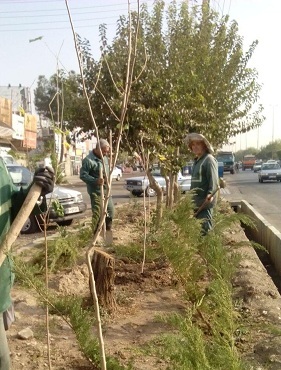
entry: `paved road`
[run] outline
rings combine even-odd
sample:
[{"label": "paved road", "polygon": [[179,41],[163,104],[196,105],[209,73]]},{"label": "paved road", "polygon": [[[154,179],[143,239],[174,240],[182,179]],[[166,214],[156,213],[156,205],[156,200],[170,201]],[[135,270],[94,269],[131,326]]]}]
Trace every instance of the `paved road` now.
[{"label": "paved road", "polygon": [[[258,183],[258,174],[250,170],[246,170],[232,175],[228,173],[224,174],[224,179],[226,180],[227,186],[222,192],[222,196],[229,201],[234,202],[244,200],[248,201],[259,213],[281,232],[281,182],[272,182]],[[124,179],[129,177],[140,176],[140,172],[134,172],[131,174],[123,174],[123,178],[119,181],[113,181],[112,186],[112,195],[115,203],[121,203],[130,202],[130,193],[124,189]],[[72,187],[82,192],[84,199],[90,209],[90,201],[84,184],[77,175],[68,179],[69,183],[67,186]]]},{"label": "paved road", "polygon": [[227,174],[224,175],[227,185],[224,196],[228,200],[234,202],[244,200],[248,201],[263,217],[281,232],[281,182],[270,182],[258,183],[258,174],[250,170],[246,170],[233,175]]},{"label": "paved road", "polygon": [[[144,174],[144,172],[134,172],[130,174],[124,174],[123,172],[123,176],[120,181],[113,180],[112,183],[112,195],[114,203],[125,203],[130,201],[131,199],[130,192],[125,189],[124,186],[125,182],[123,181],[127,178],[131,177],[140,176]],[[88,195],[87,192],[85,183],[84,183],[80,180],[78,176],[74,176],[67,178],[68,183],[64,186],[70,187],[79,191],[82,193],[84,201],[86,202],[88,207],[90,207],[90,200]]]}]

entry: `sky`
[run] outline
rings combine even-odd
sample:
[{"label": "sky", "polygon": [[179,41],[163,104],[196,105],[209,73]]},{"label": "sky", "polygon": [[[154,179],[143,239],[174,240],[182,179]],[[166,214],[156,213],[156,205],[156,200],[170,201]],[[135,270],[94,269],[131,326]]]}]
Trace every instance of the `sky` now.
[{"label": "sky", "polygon": [[[67,12],[65,0],[0,0],[0,86],[10,85],[15,86],[21,85],[30,88],[32,93],[36,86],[39,75],[43,75],[47,78],[56,73],[57,67],[79,72],[73,37]],[[281,80],[279,53],[279,48],[281,29],[281,1],[277,0],[211,0],[211,5],[221,14],[229,14],[230,18],[238,23],[239,33],[244,39],[245,52],[254,40],[260,41],[248,66],[255,68],[259,73],[258,81],[262,86],[259,103],[264,106],[264,113],[266,120],[260,128],[231,139],[224,149],[236,151],[245,149],[252,146],[260,148],[277,139],[281,139],[281,103],[279,99]],[[99,58],[99,25],[103,23],[107,24],[107,32],[109,41],[114,37],[116,30],[116,21],[120,14],[127,14],[129,0],[68,0],[68,5],[76,32],[83,38],[89,40],[94,58]],[[153,0],[140,0],[141,3],[147,3],[149,9],[153,8]],[[130,0],[131,9],[135,10],[137,6],[136,0]],[[193,4],[198,3],[194,0],[189,1]]]}]

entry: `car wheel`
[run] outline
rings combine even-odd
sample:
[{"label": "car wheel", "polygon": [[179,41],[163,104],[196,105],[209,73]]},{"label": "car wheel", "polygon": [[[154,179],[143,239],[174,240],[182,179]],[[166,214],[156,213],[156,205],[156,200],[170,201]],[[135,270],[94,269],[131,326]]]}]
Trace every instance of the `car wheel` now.
[{"label": "car wheel", "polygon": [[148,186],[145,191],[146,196],[150,197],[154,197],[156,194],[155,190],[153,189],[149,186]]},{"label": "car wheel", "polygon": [[133,196],[138,196],[139,198],[142,194],[142,192],[134,190],[131,191],[133,192],[131,192]]},{"label": "car wheel", "polygon": [[119,173],[116,178],[116,181],[120,181],[120,177],[121,178]]},{"label": "car wheel", "polygon": [[264,180],[262,178],[260,179],[261,181],[259,182],[263,183]]},{"label": "car wheel", "polygon": [[261,183],[261,179],[260,178],[258,179],[259,183]]},{"label": "car wheel", "polygon": [[38,223],[35,215],[30,215],[28,219],[26,221],[24,225],[21,230],[21,233],[24,234],[28,234],[37,232],[39,229]]},{"label": "car wheel", "polygon": [[72,224],[73,220],[74,219],[72,219],[68,220],[61,221],[55,222],[60,226],[70,226]]}]

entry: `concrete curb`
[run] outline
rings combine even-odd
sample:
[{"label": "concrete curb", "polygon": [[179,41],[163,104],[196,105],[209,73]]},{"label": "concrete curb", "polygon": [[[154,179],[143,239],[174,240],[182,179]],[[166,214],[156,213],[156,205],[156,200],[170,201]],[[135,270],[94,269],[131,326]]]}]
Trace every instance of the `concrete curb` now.
[{"label": "concrete curb", "polygon": [[254,241],[255,241],[265,247],[269,254],[271,260],[277,272],[281,275],[281,233],[273,226],[258,212],[246,201],[242,200],[240,204],[240,208],[239,212],[241,212],[251,217],[254,221],[256,225],[257,229],[251,229],[250,233]]}]

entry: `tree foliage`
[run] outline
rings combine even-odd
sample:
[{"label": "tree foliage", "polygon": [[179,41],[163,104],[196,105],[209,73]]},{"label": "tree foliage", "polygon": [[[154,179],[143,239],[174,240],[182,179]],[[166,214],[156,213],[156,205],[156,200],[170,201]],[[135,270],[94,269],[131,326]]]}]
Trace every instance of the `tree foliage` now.
[{"label": "tree foliage", "polygon": [[281,159],[281,140],[279,139],[280,140],[276,140],[270,143],[265,146],[261,147],[261,148],[257,156],[258,156],[258,158],[266,160],[271,159]]},{"label": "tree foliage", "polygon": [[261,147],[260,150],[256,148],[252,147],[250,147],[246,149],[237,151],[235,155],[237,161],[241,161],[244,155],[249,154],[254,154],[259,159],[265,160],[274,159],[281,159],[281,141],[280,139]]},{"label": "tree foliage", "polygon": [[[253,42],[248,51],[243,52],[243,38],[239,35],[237,21],[230,21],[228,16],[220,16],[211,9],[208,2],[203,2],[202,6],[192,6],[183,1],[179,6],[175,0],[168,7],[166,12],[164,1],[160,0],[155,2],[152,12],[148,12],[147,6],[142,4],[139,24],[136,15],[133,11],[131,29],[127,16],[120,16],[115,37],[110,45],[108,44],[105,25],[100,26],[101,49],[102,53],[98,62],[92,56],[89,42],[78,37],[79,46],[82,54],[86,83],[98,127],[106,134],[111,128],[113,135],[118,125],[118,113],[124,92],[129,35],[133,35],[133,46],[138,55],[135,67],[135,75],[131,76],[133,83],[126,118],[125,134],[127,139],[122,139],[122,145],[130,150],[137,150],[141,139],[143,144],[156,158],[160,154],[166,159],[168,167],[177,170],[175,148],[181,145],[184,137],[188,132],[199,132],[204,134],[216,148],[227,142],[230,137],[257,127],[263,122],[262,107],[257,104],[261,87],[257,81],[258,76],[256,70],[248,67],[248,63],[252,56],[257,45],[257,41]],[[64,115],[70,127],[80,126],[85,131],[92,130],[91,121],[87,112],[78,75],[72,73],[68,76],[61,75],[59,80],[63,87],[64,105]],[[42,105],[46,107],[46,103],[54,95],[54,75],[48,83],[41,75],[35,95],[35,103],[38,110],[43,112]],[[134,39],[137,28],[139,37]]]}]

